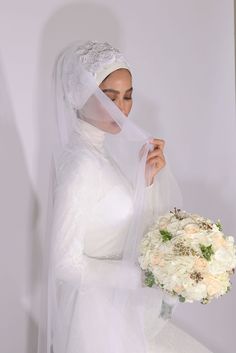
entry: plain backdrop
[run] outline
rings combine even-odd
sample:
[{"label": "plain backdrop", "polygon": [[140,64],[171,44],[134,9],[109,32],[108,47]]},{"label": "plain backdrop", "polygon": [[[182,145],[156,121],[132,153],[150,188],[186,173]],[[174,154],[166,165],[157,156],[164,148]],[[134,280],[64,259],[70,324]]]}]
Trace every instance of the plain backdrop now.
[{"label": "plain backdrop", "polygon": [[[236,234],[235,94],[234,49],[234,15],[233,0],[102,0],[86,1],[46,0],[0,0],[0,155],[1,161],[0,204],[1,220],[0,275],[1,279],[0,302],[0,353],[36,353],[37,337],[38,295],[40,288],[39,276],[42,259],[42,242],[45,225],[50,154],[50,138],[52,131],[52,117],[50,111],[50,80],[53,62],[59,50],[75,39],[96,39],[110,42],[125,53],[131,65],[134,79],[134,106],[132,117],[152,132],[154,136],[164,138],[166,142],[166,153],[183,192],[185,210],[198,212],[215,220],[221,219],[226,233],[232,235]],[[215,353],[235,353],[236,282],[230,293],[206,306],[199,304],[179,304],[172,319],[181,327],[198,339]]]}]

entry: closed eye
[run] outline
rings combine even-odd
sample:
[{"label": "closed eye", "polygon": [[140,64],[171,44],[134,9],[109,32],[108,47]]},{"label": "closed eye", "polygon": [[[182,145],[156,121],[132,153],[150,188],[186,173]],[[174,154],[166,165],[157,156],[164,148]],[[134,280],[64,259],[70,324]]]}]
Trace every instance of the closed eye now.
[{"label": "closed eye", "polygon": [[110,98],[113,102],[114,101],[116,100],[116,96],[107,94],[108,93],[105,93],[109,99]]}]

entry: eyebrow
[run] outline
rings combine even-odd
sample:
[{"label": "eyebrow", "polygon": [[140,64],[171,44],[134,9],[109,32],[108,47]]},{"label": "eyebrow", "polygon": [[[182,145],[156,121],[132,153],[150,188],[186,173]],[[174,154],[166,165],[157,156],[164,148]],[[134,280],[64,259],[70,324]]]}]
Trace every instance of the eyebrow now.
[{"label": "eyebrow", "polygon": [[[120,91],[112,89],[103,89],[102,91],[105,93],[112,93],[119,94],[120,92]],[[131,92],[132,92],[133,88],[132,86],[131,88],[129,88],[126,92],[126,93]]]}]

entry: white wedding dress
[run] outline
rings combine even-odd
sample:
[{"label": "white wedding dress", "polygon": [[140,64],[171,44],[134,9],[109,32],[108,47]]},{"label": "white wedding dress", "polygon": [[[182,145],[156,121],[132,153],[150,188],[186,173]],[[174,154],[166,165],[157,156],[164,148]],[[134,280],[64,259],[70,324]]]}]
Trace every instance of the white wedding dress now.
[{"label": "white wedding dress", "polygon": [[[117,172],[103,148],[104,132],[89,124],[78,119],[78,125],[73,134],[69,147],[64,153],[60,161],[58,177],[55,193],[55,218],[54,231],[56,235],[54,248],[55,270],[57,285],[57,293],[59,305],[57,309],[60,313],[60,318],[64,317],[66,322],[56,324],[57,328],[54,339],[54,353],[64,352],[71,353],[99,352],[108,353],[118,352],[120,342],[116,342],[109,333],[109,318],[117,315],[111,306],[112,288],[114,279],[113,275],[120,258],[133,209],[130,186],[124,182],[122,175]],[[154,299],[146,313],[146,332],[149,343],[148,353],[210,353],[207,349],[190,336],[169,322],[165,324],[158,318],[161,302],[161,293],[156,289],[147,289],[153,292]],[[149,224],[153,206],[152,187],[147,187],[147,194],[145,215],[147,224]],[[132,325],[135,325],[135,314],[131,312],[123,323],[126,336],[132,336]],[[72,298],[73,307],[68,308],[66,304],[68,297]],[[158,334],[154,335],[156,326],[164,326]],[[77,290],[78,282],[82,290]],[[130,351],[126,353],[139,353]]]}]

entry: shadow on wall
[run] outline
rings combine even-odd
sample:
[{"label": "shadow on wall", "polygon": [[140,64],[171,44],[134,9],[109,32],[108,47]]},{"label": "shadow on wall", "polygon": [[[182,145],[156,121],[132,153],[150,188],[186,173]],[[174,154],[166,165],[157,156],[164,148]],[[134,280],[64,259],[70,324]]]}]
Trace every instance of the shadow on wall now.
[{"label": "shadow on wall", "polygon": [[[0,207],[1,221],[1,229],[2,241],[0,249],[0,278],[2,279],[0,308],[1,316],[0,341],[5,353],[11,353],[15,351],[20,347],[27,345],[27,352],[33,352],[37,333],[37,329],[31,304],[31,295],[34,295],[34,290],[38,275],[38,262],[37,225],[35,221],[37,219],[38,205],[28,172],[22,145],[15,121],[12,103],[9,95],[8,86],[4,74],[2,63],[0,61],[0,151],[1,173],[0,193],[1,197]],[[25,331],[31,338],[31,342],[25,342]],[[9,332],[16,333],[13,340],[9,340]],[[15,328],[15,323],[19,323],[22,322],[21,326]]]},{"label": "shadow on wall", "polygon": [[[54,119],[51,84],[52,84],[52,73],[55,60],[61,50],[75,40],[88,40],[109,41],[115,46],[119,46],[119,39],[121,30],[114,14],[107,8],[101,5],[80,3],[74,3],[60,8],[47,19],[42,32],[39,53],[38,73],[37,106],[38,121],[37,132],[39,134],[38,159],[37,163],[38,167],[37,194],[40,195],[40,209],[41,249],[44,248],[44,239],[46,219],[51,161],[52,142],[56,127]],[[36,350],[36,343],[35,336],[32,337],[29,331],[28,341],[31,348],[34,344],[34,349],[29,349],[26,353],[31,353]],[[40,262],[44,261],[42,254]]]},{"label": "shadow on wall", "polygon": [[41,201],[44,207],[47,193],[48,180],[51,152],[52,137],[55,132],[55,125],[53,109],[54,105],[52,99],[52,91],[51,89],[53,65],[60,51],[66,46],[77,39],[81,40],[90,39],[105,40],[109,41],[115,45],[119,46],[120,29],[116,19],[112,13],[106,7],[90,4],[80,4],[72,4],[61,8],[50,17],[45,24],[42,32],[39,55],[38,78],[38,89],[37,93],[38,101],[37,107],[38,117],[38,127],[37,131],[40,138],[38,161],[38,189],[42,197]]}]

